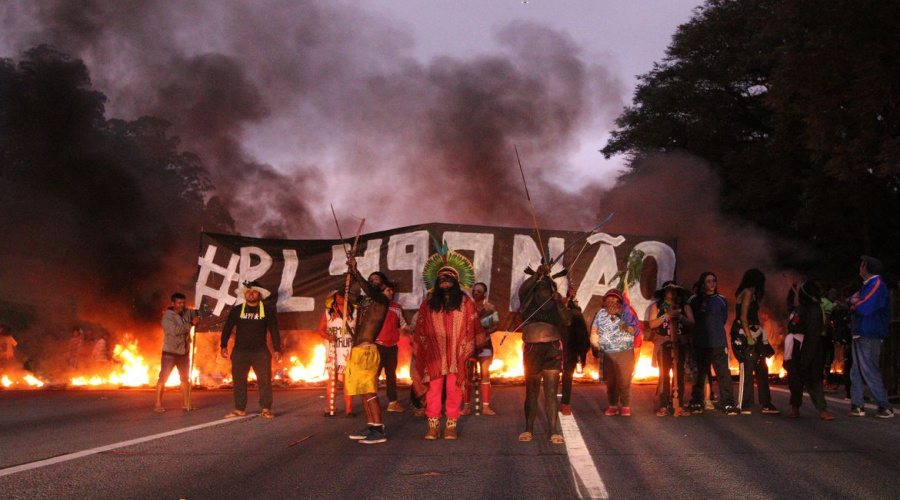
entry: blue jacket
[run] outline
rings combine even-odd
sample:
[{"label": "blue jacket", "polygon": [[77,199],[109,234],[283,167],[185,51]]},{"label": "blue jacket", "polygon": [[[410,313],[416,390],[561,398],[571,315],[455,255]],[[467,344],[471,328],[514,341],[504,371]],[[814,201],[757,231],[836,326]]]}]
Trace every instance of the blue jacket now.
[{"label": "blue jacket", "polygon": [[727,300],[719,294],[713,295],[694,295],[689,298],[688,303],[693,313],[695,321],[694,336],[694,343],[697,348],[723,348],[728,346],[728,340],[725,328],[728,315],[728,307]]},{"label": "blue jacket", "polygon": [[890,299],[888,290],[881,276],[876,275],[865,282],[858,294],[859,300],[855,305],[851,305],[851,310],[853,314],[852,333],[855,336],[883,339],[887,337],[890,329]]}]

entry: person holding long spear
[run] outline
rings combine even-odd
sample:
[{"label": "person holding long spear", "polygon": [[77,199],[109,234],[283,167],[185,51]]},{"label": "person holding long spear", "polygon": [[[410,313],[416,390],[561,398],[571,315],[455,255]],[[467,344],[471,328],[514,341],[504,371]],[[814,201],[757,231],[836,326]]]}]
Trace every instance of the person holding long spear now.
[{"label": "person holding long spear", "polygon": [[356,333],[345,373],[345,392],[349,396],[359,395],[362,399],[367,418],[367,428],[348,436],[364,444],[374,444],[386,442],[385,428],[382,422],[381,411],[377,396],[377,374],[380,363],[380,357],[375,340],[381,330],[389,309],[390,302],[383,292],[385,285],[378,274],[372,273],[367,282],[358,271],[355,256],[350,254],[347,261],[348,271],[366,295],[358,301],[358,314]]},{"label": "person holding long spear", "polygon": [[181,293],[174,293],[171,297],[171,305],[165,312],[162,319],[163,336],[163,346],[158,381],[156,387],[156,400],[154,411],[161,414],[166,411],[162,404],[162,400],[165,384],[174,368],[178,369],[183,400],[182,409],[188,411],[193,409],[190,400],[190,354],[191,339],[190,335],[193,328],[201,320],[197,311],[186,307],[186,296]]}]

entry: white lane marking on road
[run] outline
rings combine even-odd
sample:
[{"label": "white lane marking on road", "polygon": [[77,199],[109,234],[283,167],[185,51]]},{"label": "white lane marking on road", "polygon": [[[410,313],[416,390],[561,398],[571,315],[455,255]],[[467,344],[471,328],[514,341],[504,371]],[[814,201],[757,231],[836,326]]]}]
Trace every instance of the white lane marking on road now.
[{"label": "white lane marking on road", "polygon": [[248,416],[224,419],[175,430],[153,435],[90,449],[33,462],[7,468],[0,469],[0,477],[64,462],[81,458],[111,450],[189,432],[229,422],[233,422],[253,417],[254,415],[246,415]]},{"label": "white lane marking on road", "polygon": [[[577,424],[575,417],[571,415],[567,416],[560,414],[560,422],[568,455],[576,481],[576,488],[579,494],[579,498],[598,499],[608,499],[609,495],[595,465]],[[586,491],[586,496],[582,494],[578,485],[578,479],[580,479]]]}]

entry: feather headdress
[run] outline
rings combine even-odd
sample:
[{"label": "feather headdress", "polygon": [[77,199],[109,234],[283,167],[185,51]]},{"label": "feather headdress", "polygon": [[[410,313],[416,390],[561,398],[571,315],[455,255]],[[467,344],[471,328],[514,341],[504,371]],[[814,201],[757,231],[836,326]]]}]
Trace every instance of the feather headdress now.
[{"label": "feather headdress", "polygon": [[450,251],[446,242],[439,244],[432,236],[437,252],[428,259],[423,269],[422,275],[426,288],[429,292],[433,292],[438,276],[443,272],[450,272],[456,276],[461,288],[470,289],[474,286],[475,278],[473,265],[466,257],[454,251]]}]

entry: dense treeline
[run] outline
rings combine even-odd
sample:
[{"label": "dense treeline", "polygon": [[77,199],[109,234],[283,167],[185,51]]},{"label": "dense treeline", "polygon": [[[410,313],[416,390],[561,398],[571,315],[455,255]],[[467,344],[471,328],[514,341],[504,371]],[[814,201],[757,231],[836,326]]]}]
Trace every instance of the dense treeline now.
[{"label": "dense treeline", "polygon": [[646,158],[657,153],[687,152],[707,160],[723,179],[723,210],[779,234],[807,242],[814,250],[813,257],[782,251],[779,261],[828,278],[846,277],[861,252],[878,256],[896,273],[900,251],[900,115],[900,39],[896,23],[900,16],[900,2],[869,0],[709,0],[676,33],[664,59],[641,77],[632,103],[617,120],[618,128],[603,151],[605,156],[628,154],[632,175],[639,173]]},{"label": "dense treeline", "polygon": [[194,260],[200,227],[210,231],[233,231],[233,221],[218,199],[198,156],[179,150],[179,139],[168,133],[169,123],[151,116],[129,121],[105,118],[106,96],[93,88],[85,64],[45,45],[27,51],[19,61],[0,59],[0,213],[0,241],[0,293],[5,301],[66,306],[40,308],[42,318],[64,308],[62,315],[115,317],[158,322],[159,309],[173,289],[186,289],[192,282],[193,267],[183,265]]}]

